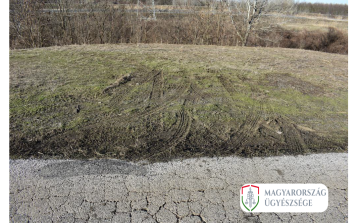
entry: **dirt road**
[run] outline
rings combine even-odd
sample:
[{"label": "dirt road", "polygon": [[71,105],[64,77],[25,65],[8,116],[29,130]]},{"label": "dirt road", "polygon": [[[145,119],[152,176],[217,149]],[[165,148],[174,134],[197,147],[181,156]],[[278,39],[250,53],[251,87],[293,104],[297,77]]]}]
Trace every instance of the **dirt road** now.
[{"label": "dirt road", "polygon": [[[149,222],[310,222],[347,222],[348,154],[344,153],[337,154],[319,154],[304,156],[287,156],[263,158],[241,158],[237,157],[217,158],[202,158],[151,164],[132,163],[118,160],[94,160],[90,161],[68,160],[10,160],[10,222]],[[329,188],[329,207],[325,213],[277,213],[246,214],[241,211],[239,201],[239,188],[246,183],[323,183]]]}]

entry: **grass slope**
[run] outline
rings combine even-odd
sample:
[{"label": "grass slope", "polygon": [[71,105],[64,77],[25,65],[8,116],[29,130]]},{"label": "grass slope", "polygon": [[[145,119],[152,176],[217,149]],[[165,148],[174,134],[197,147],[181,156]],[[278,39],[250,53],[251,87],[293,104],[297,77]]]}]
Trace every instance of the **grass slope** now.
[{"label": "grass slope", "polygon": [[206,46],[154,45],[102,45],[57,47],[10,51],[10,158],[48,157],[57,158],[119,158],[131,160],[147,159],[151,161],[161,161],[182,157],[239,155],[244,156],[264,156],[286,154],[302,154],[316,152],[347,151],[347,56],[309,51],[284,49]]}]

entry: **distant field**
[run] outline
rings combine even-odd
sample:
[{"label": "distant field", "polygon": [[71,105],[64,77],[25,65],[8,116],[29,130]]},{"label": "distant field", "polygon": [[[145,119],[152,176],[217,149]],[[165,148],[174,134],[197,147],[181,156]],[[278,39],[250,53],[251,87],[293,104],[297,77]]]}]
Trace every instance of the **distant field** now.
[{"label": "distant field", "polygon": [[302,18],[292,18],[282,25],[283,28],[288,29],[296,30],[300,30],[300,31],[305,29],[309,31],[327,31],[329,27],[332,27],[340,30],[345,33],[348,33],[348,20],[334,19],[318,17],[309,17],[311,16],[304,17],[300,15],[297,15]]},{"label": "distant field", "polygon": [[163,161],[175,158],[187,157],[236,155],[241,156],[262,156],[324,152],[347,151],[347,103],[348,56],[310,51],[273,48],[264,48],[150,44],[146,45],[84,45],[10,51],[10,158],[48,157],[57,158],[118,158],[130,160],[147,159],[151,161]]}]

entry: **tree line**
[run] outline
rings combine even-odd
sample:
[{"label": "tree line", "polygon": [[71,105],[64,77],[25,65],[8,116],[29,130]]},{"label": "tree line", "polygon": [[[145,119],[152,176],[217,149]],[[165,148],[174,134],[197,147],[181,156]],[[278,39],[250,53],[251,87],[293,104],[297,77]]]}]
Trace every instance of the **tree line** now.
[{"label": "tree line", "polygon": [[287,18],[280,16],[266,16],[267,12],[277,12],[282,13],[293,12],[293,5],[291,0],[279,0],[280,4],[271,4],[266,0],[248,0],[241,2],[211,1],[204,7],[200,8],[189,6],[180,7],[178,11],[173,13],[158,13],[155,18],[152,11],[138,11],[137,4],[114,7],[113,1],[100,1],[96,3],[83,0],[10,0],[10,48],[15,49],[77,44],[157,43],[211,45],[276,47],[297,48],[347,54],[347,35],[338,30],[331,28],[326,32],[314,31],[310,32],[304,31],[297,32],[283,29],[280,25]]},{"label": "tree line", "polygon": [[335,4],[315,3],[297,3],[296,6],[296,11],[299,13],[315,13],[329,15],[335,15],[348,16],[348,5],[346,4]]}]

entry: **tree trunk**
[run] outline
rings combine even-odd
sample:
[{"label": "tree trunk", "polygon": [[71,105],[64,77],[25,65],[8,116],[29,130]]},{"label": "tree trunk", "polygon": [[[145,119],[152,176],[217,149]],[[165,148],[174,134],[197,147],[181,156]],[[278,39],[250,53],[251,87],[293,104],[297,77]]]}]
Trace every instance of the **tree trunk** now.
[{"label": "tree trunk", "polygon": [[242,43],[242,46],[247,46],[248,40],[249,35],[251,30],[251,24],[248,24],[245,35],[244,36]]}]

